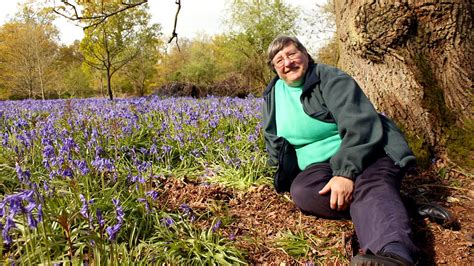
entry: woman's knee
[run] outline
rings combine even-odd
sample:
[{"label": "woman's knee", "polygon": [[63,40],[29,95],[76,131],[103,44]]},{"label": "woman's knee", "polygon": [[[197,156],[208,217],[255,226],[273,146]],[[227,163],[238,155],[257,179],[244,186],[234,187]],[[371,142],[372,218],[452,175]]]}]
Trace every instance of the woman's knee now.
[{"label": "woman's knee", "polygon": [[313,215],[322,218],[335,219],[339,219],[348,218],[348,213],[340,212],[330,209],[329,197],[325,195],[321,195],[318,193],[321,188],[316,187],[312,186],[307,186],[304,184],[294,182],[290,188],[290,192],[294,203],[303,213]]},{"label": "woman's knee", "polygon": [[297,207],[301,208],[301,206],[305,206],[308,199],[312,198],[311,191],[311,189],[306,186],[307,185],[299,182],[293,182],[290,188],[290,193],[292,197],[293,201],[296,205]]}]

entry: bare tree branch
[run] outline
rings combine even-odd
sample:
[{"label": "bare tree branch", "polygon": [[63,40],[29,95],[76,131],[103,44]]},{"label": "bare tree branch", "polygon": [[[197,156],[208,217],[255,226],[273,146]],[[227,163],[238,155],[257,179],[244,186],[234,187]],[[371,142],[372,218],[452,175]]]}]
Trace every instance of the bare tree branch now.
[{"label": "bare tree branch", "polygon": [[[101,1],[102,9],[101,13],[96,15],[86,16],[81,15],[78,10],[77,5],[69,2],[69,0],[61,0],[61,3],[65,6],[56,6],[56,3],[51,11],[69,20],[74,21],[85,21],[86,26],[80,26],[85,30],[89,28],[98,26],[105,21],[110,17],[127,10],[141,5],[149,2],[148,0],[144,0],[133,3],[129,3],[126,1],[121,1],[121,7],[114,11],[109,12],[105,12],[103,5],[104,4],[104,0]],[[177,28],[178,16],[181,9],[181,0],[174,0],[178,7],[175,15],[174,24],[172,35],[168,42],[171,43],[175,39],[178,50],[180,50],[178,39],[178,34],[176,28]],[[71,12],[67,12],[67,10],[71,10]]]},{"label": "bare tree branch", "polygon": [[178,15],[180,11],[181,7],[181,0],[175,0],[175,4],[179,5],[175,16],[174,25],[173,29],[172,36],[168,42],[169,43],[171,43],[176,37],[176,44],[179,52],[180,50],[180,49],[178,41],[178,35],[176,31],[177,23],[178,19]]},{"label": "bare tree branch", "polygon": [[62,0],[61,2],[67,7],[73,10],[72,14],[68,14],[60,10],[64,10],[67,8],[59,8],[54,6],[52,11],[57,14],[66,18],[73,21],[90,21],[89,24],[83,27],[84,30],[91,27],[94,27],[104,22],[106,19],[119,13],[143,4],[148,3],[148,0],[145,0],[134,3],[127,3],[124,1],[121,2],[121,8],[111,12],[104,12],[104,9],[102,7],[102,13],[97,15],[88,16],[84,16],[80,15],[77,9],[76,5],[69,3],[68,0]]}]

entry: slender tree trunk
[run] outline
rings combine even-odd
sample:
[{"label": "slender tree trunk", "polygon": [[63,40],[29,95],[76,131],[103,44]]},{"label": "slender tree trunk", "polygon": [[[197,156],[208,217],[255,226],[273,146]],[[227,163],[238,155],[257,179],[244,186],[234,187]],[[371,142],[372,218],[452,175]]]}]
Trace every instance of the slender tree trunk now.
[{"label": "slender tree trunk", "polygon": [[42,100],[45,100],[45,91],[43,77],[43,73],[41,65],[41,63],[38,57],[37,58],[37,66],[39,82],[41,94]]},{"label": "slender tree trunk", "polygon": [[33,50],[34,52],[34,60],[33,62],[36,66],[38,75],[40,90],[42,100],[45,100],[45,96],[44,79],[43,81],[44,75],[42,65],[42,60],[46,59],[45,58],[41,59],[39,54],[40,52],[40,41],[37,37],[36,32],[32,32],[32,36],[33,40],[32,46],[34,46]]},{"label": "slender tree trunk", "polygon": [[111,81],[112,76],[111,73],[110,68],[109,66],[106,70],[107,82],[107,89],[110,101],[111,100],[113,100],[113,94],[112,90]]},{"label": "slender tree trunk", "polygon": [[100,94],[101,96],[105,96],[104,91],[104,85],[102,73],[100,73],[100,88],[99,86]]},{"label": "slender tree trunk", "polygon": [[454,127],[463,127],[468,123],[472,123],[473,115],[472,108],[474,71],[473,20],[472,4],[470,0],[417,0],[376,1],[372,0],[335,0],[337,35],[340,41],[340,66],[349,73],[354,76],[379,111],[383,111],[398,122],[408,135],[415,137],[426,144],[433,154],[444,154],[449,131]]}]

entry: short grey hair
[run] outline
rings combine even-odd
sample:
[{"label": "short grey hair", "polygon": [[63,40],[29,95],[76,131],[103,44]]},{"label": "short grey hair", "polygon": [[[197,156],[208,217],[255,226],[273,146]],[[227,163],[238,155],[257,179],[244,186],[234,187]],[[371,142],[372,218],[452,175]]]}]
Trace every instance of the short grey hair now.
[{"label": "short grey hair", "polygon": [[295,37],[283,35],[279,35],[271,42],[268,48],[267,53],[267,64],[273,72],[276,72],[275,68],[273,64],[273,59],[277,53],[287,46],[291,44],[294,44],[296,48],[309,58],[309,62],[310,64],[315,62],[314,61],[307,51],[307,50],[301,42]]}]

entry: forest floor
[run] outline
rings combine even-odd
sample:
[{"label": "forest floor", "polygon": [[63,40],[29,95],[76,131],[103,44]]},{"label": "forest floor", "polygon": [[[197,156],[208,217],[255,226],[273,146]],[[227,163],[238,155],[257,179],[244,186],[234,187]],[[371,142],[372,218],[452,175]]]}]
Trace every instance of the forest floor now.
[{"label": "forest floor", "polygon": [[[160,198],[160,204],[171,210],[176,210],[183,203],[187,204],[197,213],[207,213],[222,219],[221,233],[231,238],[239,249],[245,251],[247,262],[253,265],[347,265],[352,257],[358,253],[358,245],[352,223],[348,221],[337,221],[321,219],[301,213],[292,202],[289,194],[277,194],[271,186],[267,185],[252,188],[244,192],[234,190],[216,185],[204,185],[191,181],[169,179]],[[451,211],[457,220],[454,224],[442,226],[427,219],[413,219],[414,241],[421,250],[418,265],[474,265],[473,247],[474,241],[474,182],[473,178],[452,170],[446,171],[427,170],[420,173],[411,173],[405,177],[402,191],[421,203],[436,202]],[[210,224],[200,224],[204,227]]]}]

